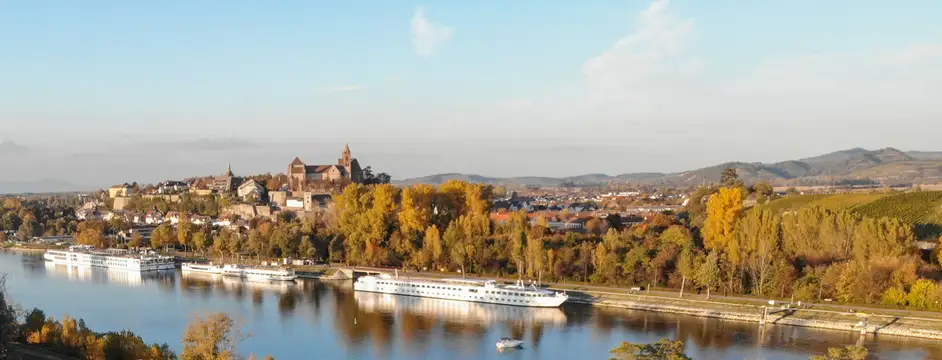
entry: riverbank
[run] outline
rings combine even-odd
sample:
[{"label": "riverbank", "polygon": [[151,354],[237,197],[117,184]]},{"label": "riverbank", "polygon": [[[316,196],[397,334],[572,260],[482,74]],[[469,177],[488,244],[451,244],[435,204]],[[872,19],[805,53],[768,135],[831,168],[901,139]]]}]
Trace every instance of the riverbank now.
[{"label": "riverbank", "polygon": [[942,321],[936,319],[913,317],[904,317],[874,313],[848,312],[777,306],[761,306],[737,303],[698,300],[646,295],[617,295],[582,292],[571,294],[570,301],[595,306],[620,308],[687,315],[761,324],[772,324],[820,328],[866,334],[892,335],[942,340]]}]

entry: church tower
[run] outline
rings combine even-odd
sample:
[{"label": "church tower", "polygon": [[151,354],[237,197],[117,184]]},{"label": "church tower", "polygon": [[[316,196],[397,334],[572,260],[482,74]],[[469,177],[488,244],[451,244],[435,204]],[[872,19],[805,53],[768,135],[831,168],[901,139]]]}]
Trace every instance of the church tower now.
[{"label": "church tower", "polygon": [[344,149],[342,153],[342,157],[338,160],[338,165],[340,165],[349,170],[349,169],[352,165],[353,160],[350,148],[349,147],[346,143]]}]

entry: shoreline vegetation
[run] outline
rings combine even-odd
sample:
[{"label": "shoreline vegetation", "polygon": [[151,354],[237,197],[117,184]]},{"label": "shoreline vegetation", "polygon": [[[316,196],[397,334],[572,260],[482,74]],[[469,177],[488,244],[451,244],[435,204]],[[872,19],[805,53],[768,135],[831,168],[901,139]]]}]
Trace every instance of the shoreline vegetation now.
[{"label": "shoreline vegetation", "polygon": [[[609,360],[693,360],[684,353],[684,343],[681,341],[674,341],[664,338],[655,343],[645,344],[639,344],[631,343],[626,341],[609,351],[613,356]],[[809,360],[866,360],[869,355],[869,351],[864,347],[856,345],[851,345],[843,347],[830,347],[826,355],[812,355]]]},{"label": "shoreline vegetation", "polygon": [[[35,359],[64,360],[75,359],[98,360],[230,360],[244,359],[237,354],[237,345],[247,338],[232,318],[222,313],[196,317],[189,323],[182,340],[183,351],[179,357],[167,344],[148,344],[140,337],[129,330],[96,332],[88,328],[83,320],[64,315],[60,321],[48,316],[40,309],[25,311],[12,304],[5,287],[6,281],[5,274],[0,274],[0,359]],[[270,356],[266,356],[264,360],[275,360]],[[254,354],[249,356],[250,360],[255,360]]]}]

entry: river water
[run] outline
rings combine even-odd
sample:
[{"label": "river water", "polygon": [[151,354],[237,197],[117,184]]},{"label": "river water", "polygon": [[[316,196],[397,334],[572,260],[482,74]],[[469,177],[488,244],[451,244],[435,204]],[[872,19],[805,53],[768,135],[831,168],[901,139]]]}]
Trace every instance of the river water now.
[{"label": "river water", "polygon": [[[202,276],[191,277],[176,273],[149,275],[93,268],[77,268],[43,262],[39,256],[0,252],[0,273],[8,273],[7,286],[13,301],[25,308],[37,307],[59,319],[65,314],[85,320],[89,327],[97,331],[129,329],[148,342],[168,343],[179,352],[181,338],[187,324],[194,315],[224,312],[235,318],[249,336],[239,347],[240,353],[270,354],[280,360],[312,359],[609,359],[609,350],[622,341],[653,342],[665,337],[685,341],[687,354],[696,359],[807,359],[810,354],[823,354],[828,347],[861,343],[882,359],[942,358],[942,342],[890,336],[860,336],[846,332],[771,325],[762,330],[757,324],[569,304],[557,309],[535,309],[354,292],[350,281],[337,283],[302,281],[291,284],[256,283]],[[524,348],[499,353],[494,345],[503,335],[525,340]]]}]

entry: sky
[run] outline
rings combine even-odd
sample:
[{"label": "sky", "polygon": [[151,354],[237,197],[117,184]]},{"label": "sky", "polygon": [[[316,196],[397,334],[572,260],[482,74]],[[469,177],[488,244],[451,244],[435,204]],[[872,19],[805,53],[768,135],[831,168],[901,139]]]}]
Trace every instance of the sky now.
[{"label": "sky", "polygon": [[361,163],[398,179],[451,172],[501,176],[682,171],[729,161],[782,161],[855,147],[937,151],[942,117],[942,2],[929,0],[739,1],[628,0],[552,1],[276,1],[0,1],[0,169],[0,182],[58,179],[91,188],[129,181],[147,182],[221,173],[230,162],[236,175],[283,171],[296,155],[309,164],[334,163],[347,143]]}]

